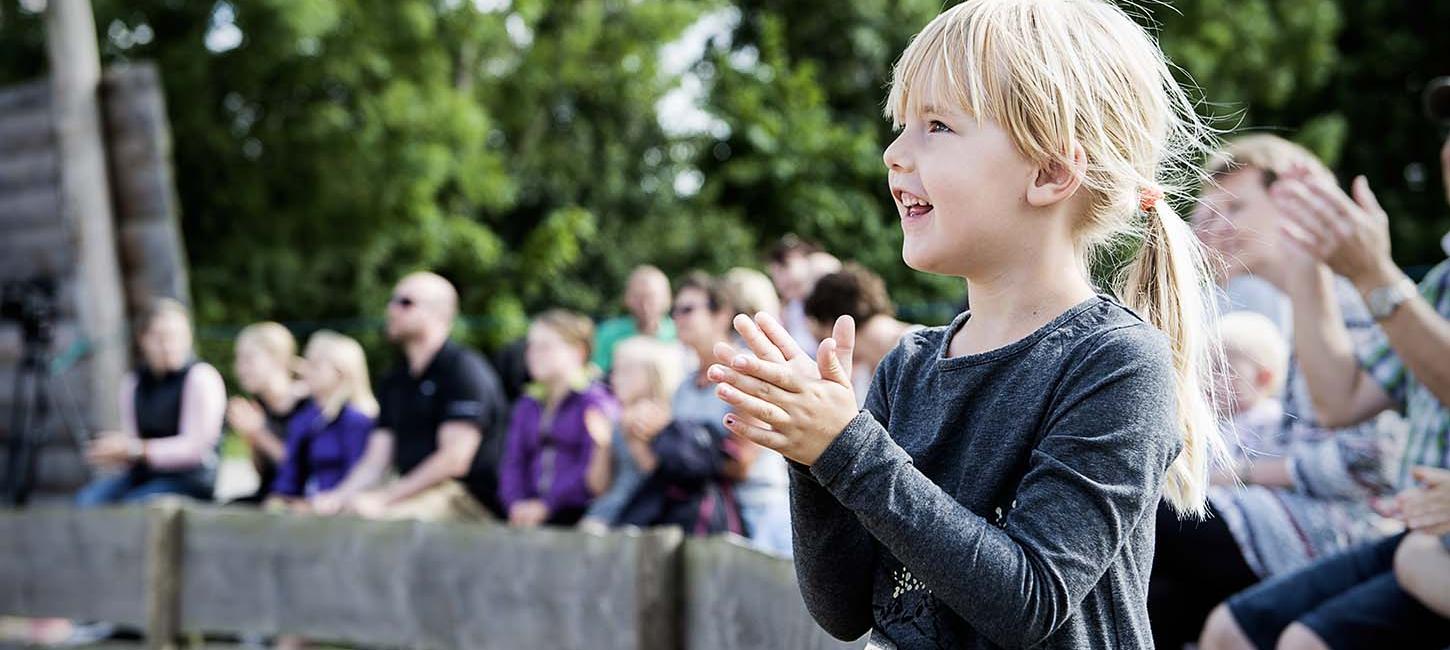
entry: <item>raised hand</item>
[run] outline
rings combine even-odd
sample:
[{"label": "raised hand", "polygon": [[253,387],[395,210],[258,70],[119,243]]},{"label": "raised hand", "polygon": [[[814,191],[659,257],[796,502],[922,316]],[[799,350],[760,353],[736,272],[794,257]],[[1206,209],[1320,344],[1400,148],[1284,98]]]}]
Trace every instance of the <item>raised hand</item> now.
[{"label": "raised hand", "polygon": [[1349,279],[1363,289],[1386,285],[1399,277],[1390,255],[1388,218],[1363,176],[1357,177],[1352,184],[1353,198],[1343,192],[1331,178],[1296,169],[1277,180],[1270,190],[1271,196],[1285,218],[1282,230],[1288,241],[1310,256],[1325,263],[1336,273]]},{"label": "raised hand", "polygon": [[739,353],[725,345],[718,346],[715,353],[719,362],[707,369],[707,376],[718,384],[717,394],[735,410],[723,420],[727,429],[756,443],[775,450],[798,462],[811,465],[856,415],[857,407],[851,383],[851,358],[855,341],[854,321],[846,315],[837,321],[832,337],[821,342],[816,361],[812,361],[799,347],[780,323],[766,313],[752,319],[737,315],[735,327],[754,354]]}]

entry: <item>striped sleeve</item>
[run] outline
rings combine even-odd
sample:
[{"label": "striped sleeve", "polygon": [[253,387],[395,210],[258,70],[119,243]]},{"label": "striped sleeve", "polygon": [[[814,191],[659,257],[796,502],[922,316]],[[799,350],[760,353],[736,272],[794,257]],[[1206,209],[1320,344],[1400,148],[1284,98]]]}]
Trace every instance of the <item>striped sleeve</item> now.
[{"label": "striped sleeve", "polygon": [[[1411,378],[1402,362],[1384,337],[1380,337],[1375,344],[1363,351],[1360,361],[1367,374],[1376,381],[1403,411],[1406,406],[1408,385]],[[1426,301],[1443,317],[1450,319],[1450,259],[1433,268],[1419,285],[1420,292]]]}]

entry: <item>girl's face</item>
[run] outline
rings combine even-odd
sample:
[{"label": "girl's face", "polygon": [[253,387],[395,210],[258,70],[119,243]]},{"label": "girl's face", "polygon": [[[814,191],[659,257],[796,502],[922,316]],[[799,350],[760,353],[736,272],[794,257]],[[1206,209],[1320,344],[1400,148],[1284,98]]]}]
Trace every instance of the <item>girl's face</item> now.
[{"label": "girl's face", "polygon": [[587,361],[583,350],[567,341],[553,328],[537,322],[529,329],[526,345],[526,364],[531,375],[535,380],[547,384],[569,381],[577,375]]},{"label": "girl's face", "polygon": [[1037,175],[1037,168],[1018,152],[1005,131],[993,121],[976,119],[961,110],[927,107],[918,115],[908,116],[903,129],[882,156],[889,171],[889,182],[904,232],[903,259],[913,269],[945,275],[968,277],[978,270],[996,268],[994,261],[1020,254],[1034,230],[1027,227],[1025,192]]},{"label": "girl's face", "polygon": [[325,347],[317,347],[309,350],[302,365],[302,378],[307,387],[312,398],[319,402],[324,402],[337,391],[341,384],[342,378],[341,373]]},{"label": "girl's face", "polygon": [[144,360],[149,369],[156,373],[165,373],[181,369],[190,357],[192,349],[192,334],[190,325],[186,319],[178,314],[166,313],[156,317],[138,339]]},{"label": "girl's face", "polygon": [[235,347],[235,372],[241,388],[245,393],[256,394],[263,390],[281,374],[285,374],[288,370],[276,362],[261,346],[240,340]]},{"label": "girl's face", "polygon": [[651,389],[648,365],[646,360],[630,356],[616,356],[611,372],[610,378],[614,392],[622,403],[631,403],[639,400],[648,397]]}]

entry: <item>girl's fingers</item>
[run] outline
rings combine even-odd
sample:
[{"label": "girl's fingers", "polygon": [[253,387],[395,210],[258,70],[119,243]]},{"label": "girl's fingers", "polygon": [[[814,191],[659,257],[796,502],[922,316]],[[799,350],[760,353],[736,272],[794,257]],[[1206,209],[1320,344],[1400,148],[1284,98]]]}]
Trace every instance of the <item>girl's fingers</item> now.
[{"label": "girl's fingers", "polygon": [[1412,469],[1412,474],[1416,480],[1433,487],[1441,484],[1450,481],[1450,470],[1426,466],[1417,466]]},{"label": "girl's fingers", "polygon": [[748,423],[735,413],[725,415],[723,420],[725,427],[731,432],[742,436],[755,443],[776,451],[782,451],[789,442],[788,438],[778,432]]},{"label": "girl's fingers", "polygon": [[840,384],[849,388],[851,384],[850,373],[842,365],[836,352],[837,346],[835,340],[830,337],[821,342],[818,350],[817,361],[822,378]]},{"label": "girl's fingers", "polygon": [[[763,360],[779,362],[790,358],[785,350],[776,345],[761,329],[754,320],[744,314],[737,314],[733,320],[734,327],[756,356]],[[730,359],[725,359],[724,363],[730,363]]]},{"label": "girl's fingers", "polygon": [[[715,363],[707,371],[707,377],[714,382],[729,385],[749,395],[773,404],[777,404],[784,400],[792,391],[773,382],[761,379],[733,368],[727,368]],[[764,364],[757,361],[757,365],[776,365],[774,364]]]},{"label": "girl's fingers", "polygon": [[774,427],[789,421],[789,416],[781,407],[751,395],[728,383],[722,383],[716,386],[716,395],[739,412],[756,418],[768,425]]},{"label": "girl's fingers", "polygon": [[1345,238],[1350,236],[1357,222],[1365,216],[1366,210],[1359,206],[1330,179],[1318,179],[1306,184],[1309,194],[1324,206],[1325,214],[1338,236]]},{"label": "girl's fingers", "polygon": [[[739,354],[724,363],[718,365],[722,371],[728,370],[740,375],[745,375],[773,385],[789,392],[799,392],[802,388],[802,382],[796,371],[784,363],[766,361],[743,354]],[[728,381],[730,379],[716,380],[714,375],[708,375],[712,381]]]},{"label": "girl's fingers", "polygon": [[722,342],[716,343],[712,350],[715,358],[718,363],[727,365],[731,363],[734,358],[742,353],[733,346]]},{"label": "girl's fingers", "polygon": [[762,312],[756,315],[755,321],[759,327],[782,353],[787,361],[807,355],[785,327],[776,319],[768,313]]},{"label": "girl's fingers", "polygon": [[844,369],[847,379],[851,377],[853,370],[853,361],[856,333],[856,328],[853,317],[843,314],[835,323],[832,337],[835,341],[835,353]]}]

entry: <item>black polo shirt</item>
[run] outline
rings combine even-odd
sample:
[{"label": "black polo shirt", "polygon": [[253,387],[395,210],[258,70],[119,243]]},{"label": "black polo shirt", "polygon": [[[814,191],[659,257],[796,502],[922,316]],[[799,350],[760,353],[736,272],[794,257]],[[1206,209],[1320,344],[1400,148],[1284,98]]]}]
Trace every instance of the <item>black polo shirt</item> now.
[{"label": "black polo shirt", "polygon": [[497,373],[479,354],[448,340],[418,377],[410,374],[405,358],[379,382],[378,394],[380,409],[377,426],[391,431],[395,440],[393,460],[395,468],[402,476],[410,472],[438,449],[438,428],[446,421],[465,421],[477,424],[484,436],[469,473],[462,479],[469,491],[484,505],[498,515],[502,510],[497,497],[497,469],[508,416],[508,407]]}]

